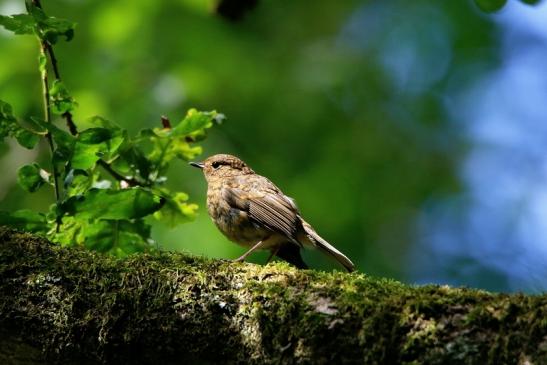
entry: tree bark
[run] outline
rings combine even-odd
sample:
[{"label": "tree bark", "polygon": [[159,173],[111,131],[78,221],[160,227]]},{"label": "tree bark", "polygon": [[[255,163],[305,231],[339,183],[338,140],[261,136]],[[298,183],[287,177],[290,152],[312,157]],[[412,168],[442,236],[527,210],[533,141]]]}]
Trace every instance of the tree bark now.
[{"label": "tree bark", "polygon": [[409,286],[387,279],[372,278],[363,274],[329,273],[294,269],[283,263],[266,265],[239,264],[174,253],[141,254],[119,259],[78,248],[63,248],[35,236],[0,227],[0,364],[87,363],[174,364],[207,363],[308,364],[347,363],[372,364],[547,364],[547,296],[510,295],[444,286]]}]

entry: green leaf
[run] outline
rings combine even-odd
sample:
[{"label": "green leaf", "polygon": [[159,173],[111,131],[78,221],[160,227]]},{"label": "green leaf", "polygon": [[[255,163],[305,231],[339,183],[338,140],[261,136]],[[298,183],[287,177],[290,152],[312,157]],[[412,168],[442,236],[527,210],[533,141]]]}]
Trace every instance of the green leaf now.
[{"label": "green leaf", "polygon": [[104,158],[108,161],[114,157],[118,149],[122,144],[126,137],[126,132],[120,129],[95,128],[91,128],[80,133],[74,146],[73,155],[71,161],[72,167],[76,169],[88,169],[93,167],[99,158]]},{"label": "green leaf", "polygon": [[161,197],[141,188],[132,188],[123,190],[97,189],[90,189],[85,195],[72,197],[63,204],[62,209],[70,215],[77,215],[82,218],[91,219],[131,219],[144,217],[160,209],[165,201]]},{"label": "green leaf", "polygon": [[121,257],[138,252],[142,252],[151,247],[147,240],[150,235],[150,226],[146,224],[141,219],[134,222],[124,220],[100,220],[88,226],[85,231],[86,238],[85,243],[86,247],[97,251],[108,252],[116,256]]},{"label": "green leaf", "polygon": [[178,136],[182,135],[187,136],[196,133],[202,132],[206,129],[211,127],[214,121],[219,122],[224,119],[224,115],[220,114],[215,111],[207,112],[201,112],[194,109],[189,109],[184,119],[177,125],[172,129],[172,133],[174,136]]},{"label": "green leaf", "polygon": [[145,224],[143,220],[137,220],[133,221],[125,220],[97,220],[91,221],[80,216],[73,217],[64,217],[59,232],[55,230],[51,230],[48,237],[53,241],[65,246],[71,246],[82,245],[90,249],[101,252],[108,253],[121,257],[137,252],[142,252],[150,249],[152,240],[150,240],[150,225]]},{"label": "green leaf", "polygon": [[76,24],[67,20],[54,17],[47,16],[44,11],[33,4],[29,4],[29,10],[30,14],[17,14],[9,16],[0,15],[0,24],[6,29],[16,34],[32,34],[36,33],[42,39],[47,41],[51,44],[55,44],[60,36],[65,37],[68,42],[73,38]]},{"label": "green leaf", "polygon": [[37,144],[40,139],[40,135],[37,134],[25,128],[21,127],[20,127],[14,132],[14,136],[20,145],[28,149],[32,149]]},{"label": "green leaf", "polygon": [[31,117],[31,120],[37,125],[50,133],[55,143],[56,147],[52,159],[54,164],[60,168],[59,171],[64,170],[64,167],[68,161],[72,158],[74,147],[75,142],[75,138],[71,135],[65,131],[55,126],[54,124],[46,122],[39,118]]},{"label": "green leaf", "polygon": [[115,161],[115,167],[129,175],[137,174],[148,183],[162,183],[165,179],[164,175],[171,161],[176,158],[188,161],[203,152],[201,147],[192,144],[205,136],[205,131],[212,126],[214,122],[221,122],[225,116],[214,111],[210,112],[200,112],[192,108],[180,123],[172,129],[166,128],[144,129],[135,137],[126,141],[125,145],[120,148],[120,158]]},{"label": "green leaf", "polygon": [[38,164],[34,163],[34,164],[22,166],[18,171],[18,182],[21,187],[25,190],[32,193],[38,190],[44,183],[48,182],[47,177],[45,177],[47,173],[40,168]]},{"label": "green leaf", "polygon": [[36,21],[31,15],[27,14],[17,14],[9,16],[0,15],[0,24],[7,30],[19,35],[24,34],[33,34],[35,29]]},{"label": "green leaf", "polygon": [[198,206],[195,204],[187,203],[188,195],[182,192],[178,192],[173,195],[162,195],[166,199],[165,204],[160,210],[154,213],[154,217],[159,220],[164,222],[171,227],[194,220],[197,214]]},{"label": "green leaf", "polygon": [[175,158],[179,158],[187,161],[202,153],[202,148],[199,146],[193,146],[187,141],[185,136],[174,136],[169,134],[155,133],[148,133],[153,146],[152,150],[147,156],[154,166],[159,175],[163,174],[167,168],[169,163]]},{"label": "green leaf", "polygon": [[40,133],[34,132],[20,125],[17,121],[12,112],[11,105],[0,100],[0,142],[7,136],[15,137],[20,145],[28,149],[32,149],[36,145],[40,138]]},{"label": "green leaf", "polygon": [[[54,227],[49,231],[47,237],[52,241],[60,244],[64,246],[74,246],[83,244],[85,241],[85,234],[84,230],[88,224],[88,220],[83,220],[72,217],[62,217],[62,223],[58,232]],[[55,211],[57,206],[54,203],[48,218],[55,221],[56,214]]]},{"label": "green leaf", "polygon": [[64,183],[64,189],[68,197],[73,196],[79,195],[83,195],[87,190],[91,188],[94,180],[92,176],[85,171],[81,170],[70,169],[65,178]]},{"label": "green leaf", "polygon": [[150,178],[150,175],[153,168],[153,164],[139,147],[132,142],[128,142],[121,147],[119,152],[120,158],[114,161],[114,167],[125,175],[128,176],[133,176],[135,173],[147,182]]},{"label": "green leaf", "polygon": [[504,7],[507,1],[508,0],[475,0],[476,5],[483,11],[486,12],[494,12],[499,10]]},{"label": "green leaf", "polygon": [[71,96],[68,91],[65,85],[59,80],[55,80],[50,88],[50,96],[51,110],[54,114],[61,115],[67,112],[72,112],[76,108],[77,104]]},{"label": "green leaf", "polygon": [[97,115],[90,118],[90,123],[98,127],[106,128],[114,130],[118,130],[122,128],[118,125],[118,124],[100,116],[97,116]]},{"label": "green leaf", "polygon": [[0,100],[0,141],[2,141],[5,137],[9,136],[13,128],[13,124],[16,124],[16,120],[12,113],[11,105]]},{"label": "green leaf", "polygon": [[14,212],[10,212],[0,211],[0,225],[4,225],[12,227],[17,229],[35,233],[45,233],[48,231],[49,227],[44,214],[35,212],[30,210],[19,210]]},{"label": "green leaf", "polygon": [[520,0],[520,1],[529,5],[534,5],[538,4],[541,0]]},{"label": "green leaf", "polygon": [[75,23],[67,20],[54,17],[47,16],[42,9],[33,4],[29,4],[29,13],[34,18],[35,24],[35,28],[40,38],[47,41],[51,44],[55,44],[59,37],[65,37],[66,41],[69,41],[73,38],[74,34]]},{"label": "green leaf", "polygon": [[66,149],[71,151],[73,147],[74,141],[75,143],[75,138],[67,132],[59,128],[52,123],[49,123],[42,119],[34,117],[31,117],[31,119],[38,127],[43,129],[51,134],[56,145],[60,148]]}]

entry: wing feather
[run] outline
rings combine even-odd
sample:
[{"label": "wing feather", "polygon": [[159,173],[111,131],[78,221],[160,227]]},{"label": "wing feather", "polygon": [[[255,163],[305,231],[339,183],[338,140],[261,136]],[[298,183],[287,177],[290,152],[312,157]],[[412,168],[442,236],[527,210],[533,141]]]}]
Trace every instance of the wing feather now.
[{"label": "wing feather", "polygon": [[228,187],[223,189],[223,196],[226,201],[231,207],[248,212],[250,219],[263,226],[269,229],[283,234],[292,241],[296,242],[296,234],[299,220],[298,215],[298,211],[292,200],[286,197],[279,192],[271,189],[264,189],[258,192],[257,191],[249,192],[238,188]]}]

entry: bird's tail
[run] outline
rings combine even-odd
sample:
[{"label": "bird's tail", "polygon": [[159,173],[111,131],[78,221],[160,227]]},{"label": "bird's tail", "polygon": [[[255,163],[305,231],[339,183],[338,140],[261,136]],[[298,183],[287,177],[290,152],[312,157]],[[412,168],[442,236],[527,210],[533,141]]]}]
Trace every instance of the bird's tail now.
[{"label": "bird's tail", "polygon": [[320,237],[310,225],[302,219],[301,219],[303,227],[307,237],[312,243],[316,247],[336,260],[350,272],[354,271],[355,267],[351,260],[321,237]]},{"label": "bird's tail", "polygon": [[284,260],[300,269],[308,269],[307,264],[303,260],[300,253],[300,247],[295,244],[291,242],[288,242],[281,245],[277,251],[276,256]]}]

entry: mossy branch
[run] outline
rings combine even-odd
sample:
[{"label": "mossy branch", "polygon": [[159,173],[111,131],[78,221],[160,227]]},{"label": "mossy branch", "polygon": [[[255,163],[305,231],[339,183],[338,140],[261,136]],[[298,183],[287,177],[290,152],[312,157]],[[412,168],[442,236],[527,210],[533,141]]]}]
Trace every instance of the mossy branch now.
[{"label": "mossy branch", "polygon": [[41,238],[0,227],[0,364],[57,362],[64,363],[154,363],[158,364],[211,363],[263,363],[455,364],[547,364],[547,296],[506,295],[442,286],[411,287],[389,280],[371,278],[362,274],[328,273],[296,270],[282,263],[262,266],[205,259],[177,253],[132,256],[122,260],[80,249],[58,247]]}]

